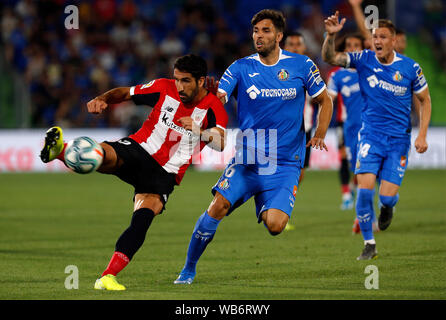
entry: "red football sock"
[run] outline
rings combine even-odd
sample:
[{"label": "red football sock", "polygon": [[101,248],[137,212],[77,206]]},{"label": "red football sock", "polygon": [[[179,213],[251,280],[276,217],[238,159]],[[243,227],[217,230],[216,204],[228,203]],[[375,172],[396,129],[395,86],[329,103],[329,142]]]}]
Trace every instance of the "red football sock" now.
[{"label": "red football sock", "polygon": [[343,185],[341,186],[342,194],[349,193],[350,193],[350,188],[348,184]]},{"label": "red football sock", "polygon": [[64,146],[61,153],[55,158],[58,159],[63,162],[65,163],[65,160],[64,155],[67,144],[67,143],[64,142]]},{"label": "red football sock", "polygon": [[126,267],[129,262],[129,258],[124,254],[120,252],[116,251],[113,255],[106,269],[103,273],[102,276],[109,274],[116,276],[120,271]]}]

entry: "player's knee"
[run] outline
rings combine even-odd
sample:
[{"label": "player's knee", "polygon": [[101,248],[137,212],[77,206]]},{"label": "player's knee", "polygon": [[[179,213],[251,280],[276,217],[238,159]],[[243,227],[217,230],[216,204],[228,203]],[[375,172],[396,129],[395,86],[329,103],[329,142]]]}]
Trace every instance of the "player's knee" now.
[{"label": "player's knee", "polygon": [[268,230],[271,235],[276,236],[280,234],[285,228],[288,221],[288,217],[286,214],[286,217],[282,215],[280,216],[276,215],[272,215],[266,219],[265,224]]},{"label": "player's knee", "polygon": [[398,201],[399,197],[399,195],[397,194],[394,196],[387,196],[379,195],[380,202],[381,202],[383,206],[390,207],[394,207]]},{"label": "player's knee", "polygon": [[220,220],[227,214],[229,210],[231,205],[229,201],[225,198],[219,194],[217,193],[210,205],[208,209],[208,215],[216,219]]},{"label": "player's knee", "polygon": [[143,209],[143,208],[151,210],[154,214],[155,215],[157,215],[161,213],[164,207],[164,205],[161,199],[161,196],[156,194],[137,194],[135,195],[134,206],[134,211],[137,211],[139,209]]},{"label": "player's knee", "polygon": [[280,234],[284,229],[286,225],[286,222],[285,224],[277,222],[274,222],[267,225],[267,228],[269,232],[272,236],[276,236]]},{"label": "player's knee", "polygon": [[104,153],[104,156],[103,161],[101,165],[97,170],[98,172],[105,173],[111,173],[113,172],[122,165],[123,161],[123,160],[118,157],[113,147],[108,144],[108,143],[103,142],[100,144],[103,149]]},{"label": "player's knee", "polygon": [[283,230],[284,229],[277,226],[268,226],[268,230],[269,232],[272,236],[276,236],[280,234]]}]

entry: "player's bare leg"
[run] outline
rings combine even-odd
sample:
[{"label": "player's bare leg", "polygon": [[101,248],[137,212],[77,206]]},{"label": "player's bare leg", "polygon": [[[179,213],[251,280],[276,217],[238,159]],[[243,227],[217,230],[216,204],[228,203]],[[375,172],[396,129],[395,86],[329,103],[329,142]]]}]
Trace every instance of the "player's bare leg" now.
[{"label": "player's bare leg", "polygon": [[153,211],[155,216],[161,213],[162,210],[164,205],[161,199],[161,196],[157,194],[144,193],[140,193],[135,195],[134,206],[134,211],[144,208],[145,208],[149,209]]},{"label": "player's bare leg", "polygon": [[393,216],[394,207],[399,199],[398,193],[399,189],[398,185],[385,180],[382,180],[380,185],[379,194],[380,201],[382,205],[380,209],[380,215],[378,219],[378,225],[380,230],[386,230],[390,226]]},{"label": "player's bare leg", "polygon": [[208,215],[218,220],[222,220],[225,217],[229,210],[230,206],[230,202],[218,192],[217,191],[214,197],[214,198],[208,208]]},{"label": "player's bare leg", "polygon": [[284,229],[287,224],[289,217],[286,213],[278,209],[268,209],[262,213],[262,220],[264,224],[267,228],[271,235],[277,235],[281,233]]},{"label": "player's bare leg", "polygon": [[144,242],[148,230],[154,217],[162,212],[164,205],[161,196],[157,194],[141,193],[137,193],[134,199],[134,210],[130,225],[121,235],[116,244],[115,251],[106,269],[103,273],[100,279],[96,280],[94,289],[119,290],[127,289],[116,281],[116,275],[125,268]]},{"label": "player's bare leg", "polygon": [[104,158],[101,166],[96,170],[101,173],[111,174],[115,172],[123,164],[123,160],[119,158],[116,152],[113,147],[106,143],[102,142],[100,144],[104,151]]}]

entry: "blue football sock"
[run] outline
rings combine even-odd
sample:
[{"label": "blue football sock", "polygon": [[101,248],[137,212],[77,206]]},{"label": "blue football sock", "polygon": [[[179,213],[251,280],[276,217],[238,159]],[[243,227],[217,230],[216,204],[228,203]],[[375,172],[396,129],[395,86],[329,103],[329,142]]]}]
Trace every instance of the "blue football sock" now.
[{"label": "blue football sock", "polygon": [[196,269],[196,265],[200,257],[204,251],[206,247],[213,238],[217,229],[220,220],[213,218],[208,215],[206,210],[199,218],[195,226],[190,242],[187,254],[186,262],[183,271],[195,273]]},{"label": "blue football sock", "polygon": [[395,206],[399,199],[399,194],[394,195],[396,196],[387,196],[379,195],[379,197],[381,204],[387,207],[393,208]]},{"label": "blue football sock", "polygon": [[375,190],[363,189],[358,189],[356,205],[356,212],[362,234],[365,241],[374,239],[373,232],[373,226],[372,226],[374,219],[374,209],[373,205]]}]

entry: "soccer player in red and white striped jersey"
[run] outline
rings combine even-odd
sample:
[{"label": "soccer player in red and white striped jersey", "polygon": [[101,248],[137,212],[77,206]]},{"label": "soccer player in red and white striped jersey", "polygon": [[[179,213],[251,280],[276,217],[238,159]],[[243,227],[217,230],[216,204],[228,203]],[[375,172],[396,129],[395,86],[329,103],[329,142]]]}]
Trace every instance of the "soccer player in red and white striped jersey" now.
[{"label": "soccer player in red and white striped jersey", "polygon": [[[135,133],[118,141],[101,143],[104,153],[104,159],[97,172],[116,175],[122,180],[134,186],[134,210],[130,225],[119,238],[116,244],[114,253],[107,267],[95,284],[95,289],[125,290],[125,287],[117,282],[115,277],[126,266],[143,243],[153,218],[164,210],[164,206],[175,185],[179,185],[188,167],[191,163],[193,154],[200,151],[205,145],[222,152],[225,145],[225,133],[228,117],[221,101],[205,87],[207,68],[205,60],[195,55],[187,55],[177,59],[174,66],[174,79],[157,79],[145,84],[132,87],[122,87],[113,89],[91,100],[87,105],[89,113],[101,113],[111,104],[115,104],[131,99],[135,104],[153,106],[153,109],[141,128]],[[43,162],[49,162],[56,158],[64,162],[64,147],[61,128],[54,127],[48,130],[41,156]]]},{"label": "soccer player in red and white striped jersey", "polygon": [[[179,79],[178,80],[162,79],[155,80],[147,84],[131,87],[129,91],[133,101],[137,104],[150,104],[157,101],[153,110],[139,131],[129,137],[138,142],[167,172],[176,173],[176,182],[179,184],[191,160],[192,154],[200,150],[205,146],[205,142],[199,140],[199,135],[194,135],[193,131],[186,129],[183,125],[192,121],[202,128],[211,128],[222,135],[227,123],[227,115],[222,105],[213,94],[209,93],[196,102],[185,103],[181,100],[188,101],[184,93],[179,93],[175,85],[175,81],[187,81]],[[178,77],[182,76],[177,73]]]}]

